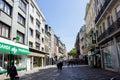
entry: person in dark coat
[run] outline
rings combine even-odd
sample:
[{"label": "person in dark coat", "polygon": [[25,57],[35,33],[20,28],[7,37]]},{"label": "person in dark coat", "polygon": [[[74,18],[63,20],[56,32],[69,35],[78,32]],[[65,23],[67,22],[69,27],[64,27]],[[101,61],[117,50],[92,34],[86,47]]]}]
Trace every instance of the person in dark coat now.
[{"label": "person in dark coat", "polygon": [[14,67],[14,63],[12,63],[12,66],[8,69],[7,70],[7,75],[11,76],[10,77],[10,80],[14,80],[15,78],[18,74],[15,66]]},{"label": "person in dark coat", "polygon": [[62,70],[63,64],[63,62],[61,60],[59,64],[59,69]]}]

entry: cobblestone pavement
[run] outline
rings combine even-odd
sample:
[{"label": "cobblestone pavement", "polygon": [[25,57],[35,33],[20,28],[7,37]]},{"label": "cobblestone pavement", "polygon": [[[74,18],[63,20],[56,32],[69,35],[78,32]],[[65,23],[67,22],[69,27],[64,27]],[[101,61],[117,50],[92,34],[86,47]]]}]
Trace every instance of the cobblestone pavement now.
[{"label": "cobblestone pavement", "polygon": [[[115,80],[120,80],[120,74],[118,73],[105,70],[101,69],[90,68],[90,67],[83,65],[79,65],[81,66],[72,66],[70,67],[64,66],[62,71],[58,71],[56,67],[53,67],[45,69],[41,69],[36,72],[27,74],[20,76],[20,80],[113,80],[110,78],[115,78]],[[4,80],[8,80],[10,79],[6,79]]]}]

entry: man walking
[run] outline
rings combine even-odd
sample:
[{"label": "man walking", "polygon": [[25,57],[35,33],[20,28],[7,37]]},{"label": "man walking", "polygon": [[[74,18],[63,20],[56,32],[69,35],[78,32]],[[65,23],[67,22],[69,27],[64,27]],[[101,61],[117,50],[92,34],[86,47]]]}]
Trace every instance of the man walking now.
[{"label": "man walking", "polygon": [[15,80],[15,78],[18,74],[15,66],[14,67],[14,62],[12,62],[12,66],[7,70],[7,75],[11,76],[10,77],[10,80]]}]

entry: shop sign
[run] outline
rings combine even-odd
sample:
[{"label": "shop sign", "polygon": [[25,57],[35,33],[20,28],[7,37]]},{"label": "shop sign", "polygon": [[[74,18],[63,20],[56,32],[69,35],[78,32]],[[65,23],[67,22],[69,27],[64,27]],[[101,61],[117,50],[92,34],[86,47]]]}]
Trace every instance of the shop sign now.
[{"label": "shop sign", "polygon": [[0,42],[0,50],[4,52],[7,52],[11,54],[29,54],[29,49],[27,48],[23,48],[16,45],[18,44],[14,45],[8,44]]}]

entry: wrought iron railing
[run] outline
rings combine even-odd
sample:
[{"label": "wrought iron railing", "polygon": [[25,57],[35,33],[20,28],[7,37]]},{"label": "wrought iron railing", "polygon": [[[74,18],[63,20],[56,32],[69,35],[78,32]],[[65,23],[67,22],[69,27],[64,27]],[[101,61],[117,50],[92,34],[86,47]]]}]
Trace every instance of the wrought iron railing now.
[{"label": "wrought iron railing", "polygon": [[95,19],[95,23],[97,23],[97,22],[106,8],[110,2],[112,0],[105,0],[105,2],[98,14]]},{"label": "wrought iron railing", "polygon": [[120,30],[120,18],[118,18],[112,25],[108,27],[108,29],[103,32],[98,38],[98,40],[97,38],[98,42],[102,40],[108,36],[112,34],[118,30],[119,28]]}]

